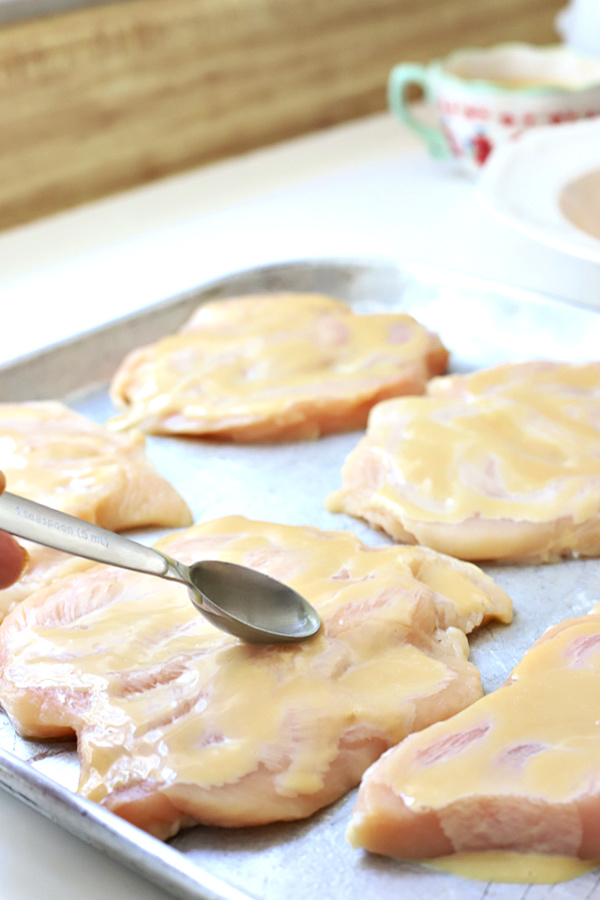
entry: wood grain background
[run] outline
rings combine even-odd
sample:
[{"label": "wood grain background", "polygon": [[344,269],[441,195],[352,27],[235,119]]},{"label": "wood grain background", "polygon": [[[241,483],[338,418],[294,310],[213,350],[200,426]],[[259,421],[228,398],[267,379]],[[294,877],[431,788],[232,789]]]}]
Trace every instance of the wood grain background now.
[{"label": "wood grain background", "polygon": [[385,83],[391,66],[402,60],[426,61],[459,46],[522,40],[540,44],[557,42],[553,19],[566,0],[172,0],[128,0],[0,26],[0,228],[9,227],[198,165],[386,108]]}]

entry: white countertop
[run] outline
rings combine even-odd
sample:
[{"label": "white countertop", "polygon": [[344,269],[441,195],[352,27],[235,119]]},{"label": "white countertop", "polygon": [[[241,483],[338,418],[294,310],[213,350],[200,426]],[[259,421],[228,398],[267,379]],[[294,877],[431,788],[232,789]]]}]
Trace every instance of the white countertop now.
[{"label": "white countertop", "polygon": [[477,196],[473,183],[455,171],[451,164],[431,162],[416,139],[384,114],[183,175],[0,235],[0,295],[5,316],[10,312],[11,328],[0,333],[0,363],[235,270],[272,261],[311,257],[414,258],[584,302],[600,302],[600,266],[565,255],[526,237],[496,219]]},{"label": "white countertop", "polygon": [[[478,198],[473,184],[451,166],[430,161],[418,141],[384,114],[214,165],[8,232],[0,233],[0,292],[3,326],[0,330],[0,364],[139,309],[235,270],[275,261],[312,258],[410,259],[438,264],[526,288],[547,292],[575,302],[600,306],[600,266],[561,253],[531,239],[497,220]],[[103,900],[107,897],[156,900],[166,895],[55,826],[19,802],[0,791],[0,900]]]}]

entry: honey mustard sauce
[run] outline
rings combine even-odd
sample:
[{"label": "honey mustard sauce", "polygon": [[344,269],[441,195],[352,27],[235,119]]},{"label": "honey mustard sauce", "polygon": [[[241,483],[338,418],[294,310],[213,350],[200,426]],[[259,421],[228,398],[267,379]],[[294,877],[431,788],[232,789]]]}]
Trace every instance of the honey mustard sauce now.
[{"label": "honey mustard sauce", "polygon": [[[191,513],[181,496],[157,471],[145,455],[145,437],[140,431],[131,431],[124,435],[115,434],[58,402],[0,403],[0,470],[5,473],[8,490],[116,531],[138,526],[161,524],[168,526],[183,526],[191,523]],[[28,559],[26,569],[17,583],[0,591],[0,620],[26,596],[62,574],[89,567],[90,563],[25,540]],[[51,519],[48,527],[56,527]]]},{"label": "honey mustard sauce", "polygon": [[9,489],[35,499],[42,500],[55,496],[68,499],[72,490],[90,491],[110,475],[100,466],[116,456],[131,457],[143,453],[144,439],[141,433],[132,433],[129,439],[120,443],[118,437],[57,402],[48,401],[36,403],[0,403],[0,466],[5,473]]},{"label": "honey mustard sauce", "polygon": [[[448,844],[454,851],[437,858],[421,858],[417,861],[473,880],[554,883],[576,877],[600,864],[600,853],[595,814],[590,804],[597,795],[600,731],[600,604],[589,615],[555,625],[533,646],[513,672],[506,684],[448,720],[410,737],[371,767],[361,786],[348,837],[353,846],[406,858],[402,848],[415,829],[423,829],[419,816],[432,823],[431,840]],[[402,804],[396,819],[381,819],[399,800]],[[420,845],[423,857],[431,857],[426,836]],[[382,790],[389,799],[379,802]]]},{"label": "honey mustard sauce", "polygon": [[[78,732],[82,770],[80,789],[88,798],[111,805],[125,803],[131,791],[165,792],[196,818],[228,824],[252,823],[273,818],[306,816],[356,783],[365,766],[384,749],[414,729],[456,711],[482,694],[478,671],[467,661],[468,645],[463,632],[491,617],[510,621],[511,603],[506,594],[474,566],[444,559],[423,548],[367,548],[347,533],[252,522],[231,516],[159,541],[159,548],[184,562],[208,557],[257,566],[297,588],[319,611],[326,627],[314,638],[297,646],[251,647],[219,632],[195,614],[182,587],[127,571],[116,579],[100,565],[31,597],[4,622],[0,649],[3,676],[0,699],[23,734],[34,735],[66,727]],[[232,791],[240,784],[237,808],[229,811],[224,800],[211,812],[209,791]],[[261,804],[242,786],[249,777],[261,780]],[[349,741],[354,753],[339,763],[340,742]],[[444,571],[449,573],[447,594],[444,590]],[[348,771],[337,779],[336,766]],[[40,685],[46,699],[40,708]],[[155,823],[150,830],[163,834]]]},{"label": "honey mustard sauce", "polygon": [[585,874],[600,865],[600,859],[593,861],[585,861],[565,856],[493,851],[474,853],[462,853],[438,859],[427,864],[432,868],[471,880],[500,883],[543,884],[555,884],[571,880]]},{"label": "honey mustard sauce", "polygon": [[[344,486],[329,496],[326,504],[331,511],[358,514],[365,509],[384,511],[410,524],[411,520],[427,523],[460,523],[472,517],[546,522],[569,516],[576,525],[600,514],[600,491],[590,489],[590,480],[600,479],[600,364],[502,366],[472,375],[433,379],[427,396],[386,400],[371,411],[367,434],[343,465]],[[379,476],[373,477],[373,468],[378,466]]]},{"label": "honey mustard sauce", "polygon": [[145,454],[145,436],[137,430],[124,435],[115,434],[59,402],[45,401],[24,403],[0,403],[0,469],[5,473],[8,489],[12,492],[96,523],[112,530],[119,530],[145,524],[190,525],[191,515],[184,501],[175,490],[156,470]]},{"label": "honey mustard sauce", "polygon": [[[355,315],[347,304],[331,298],[307,294],[277,294],[270,297],[250,297],[204,305],[184,330],[129,355],[116,373],[110,389],[114,403],[127,409],[109,422],[112,429],[121,430],[137,424],[145,428],[167,427],[175,432],[194,422],[199,430],[241,426],[257,419],[275,419],[310,401],[318,408],[328,396],[331,402],[363,402],[383,385],[406,381],[410,389],[421,391],[427,378],[444,370],[448,355],[438,339],[408,315],[386,313]],[[332,418],[341,411],[332,409]]]}]

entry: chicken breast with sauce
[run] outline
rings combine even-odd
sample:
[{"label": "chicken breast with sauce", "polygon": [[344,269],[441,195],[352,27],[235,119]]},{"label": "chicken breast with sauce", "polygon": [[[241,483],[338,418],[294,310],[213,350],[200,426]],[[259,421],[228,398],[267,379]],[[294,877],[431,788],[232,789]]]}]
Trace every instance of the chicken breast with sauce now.
[{"label": "chicken breast with sauce", "polygon": [[[181,496],[156,470],[145,454],[145,436],[138,431],[117,435],[58,402],[45,401],[25,403],[0,403],[0,470],[6,475],[6,490],[114,531],[154,525],[180,527],[191,523],[191,513]],[[0,619],[17,603],[38,587],[71,571],[87,568],[90,563],[27,541],[21,541],[29,557],[24,573],[16,584],[0,592]]]},{"label": "chicken breast with sauce", "polygon": [[462,559],[528,563],[548,562],[571,556],[598,556],[600,552],[600,362],[578,365],[542,362],[503,365],[464,376],[446,376],[431,380],[425,396],[381,402],[371,413],[366,435],[346,459],[342,472],[343,486],[327,498],[328,509],[360,517],[402,542],[423,544]]},{"label": "chicken breast with sauce", "polygon": [[431,726],[382,756],[364,775],[348,834],[353,846],[403,859],[435,860],[451,871],[487,881],[553,882],[568,879],[600,862],[600,603],[590,615],[567,620],[550,628],[527,653],[503,686],[447,721]]},{"label": "chicken breast with sauce", "polygon": [[468,661],[467,632],[491,619],[511,621],[511,599],[475,566],[450,559],[424,548],[396,547],[369,548],[349,533],[255,522],[236,516],[201,524],[160,541],[157,546],[184,562],[205,558],[225,559],[262,570],[299,590],[319,611],[324,625],[315,638],[296,645],[250,646],[218,630],[194,609],[182,584],[97,565],[37,591],[13,611],[0,626],[0,701],[22,736],[43,739],[77,735],[81,766],[80,793],[163,839],[194,823],[236,827],[305,817],[342,796],[382,752],[411,733],[457,712],[482,696],[478,669]]},{"label": "chicken breast with sauce", "polygon": [[147,432],[215,436],[221,439],[248,442],[311,439],[323,434],[363,428],[370,408],[380,400],[402,394],[422,392],[428,379],[446,370],[449,354],[438,338],[405,313],[355,314],[345,302],[317,294],[278,293],[225,299],[202,304],[180,332],[130,354],[117,370],[111,385],[112,400],[127,411],[110,422],[117,431],[135,425]]}]

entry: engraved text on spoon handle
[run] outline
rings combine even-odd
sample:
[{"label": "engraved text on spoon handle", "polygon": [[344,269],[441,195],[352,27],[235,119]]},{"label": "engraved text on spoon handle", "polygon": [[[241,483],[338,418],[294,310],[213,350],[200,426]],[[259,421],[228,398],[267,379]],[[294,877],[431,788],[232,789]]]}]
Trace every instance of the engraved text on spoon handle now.
[{"label": "engraved text on spoon handle", "polygon": [[161,554],[150,548],[80,519],[19,496],[6,492],[0,496],[0,528],[16,536],[96,561],[164,577],[170,564]]}]

